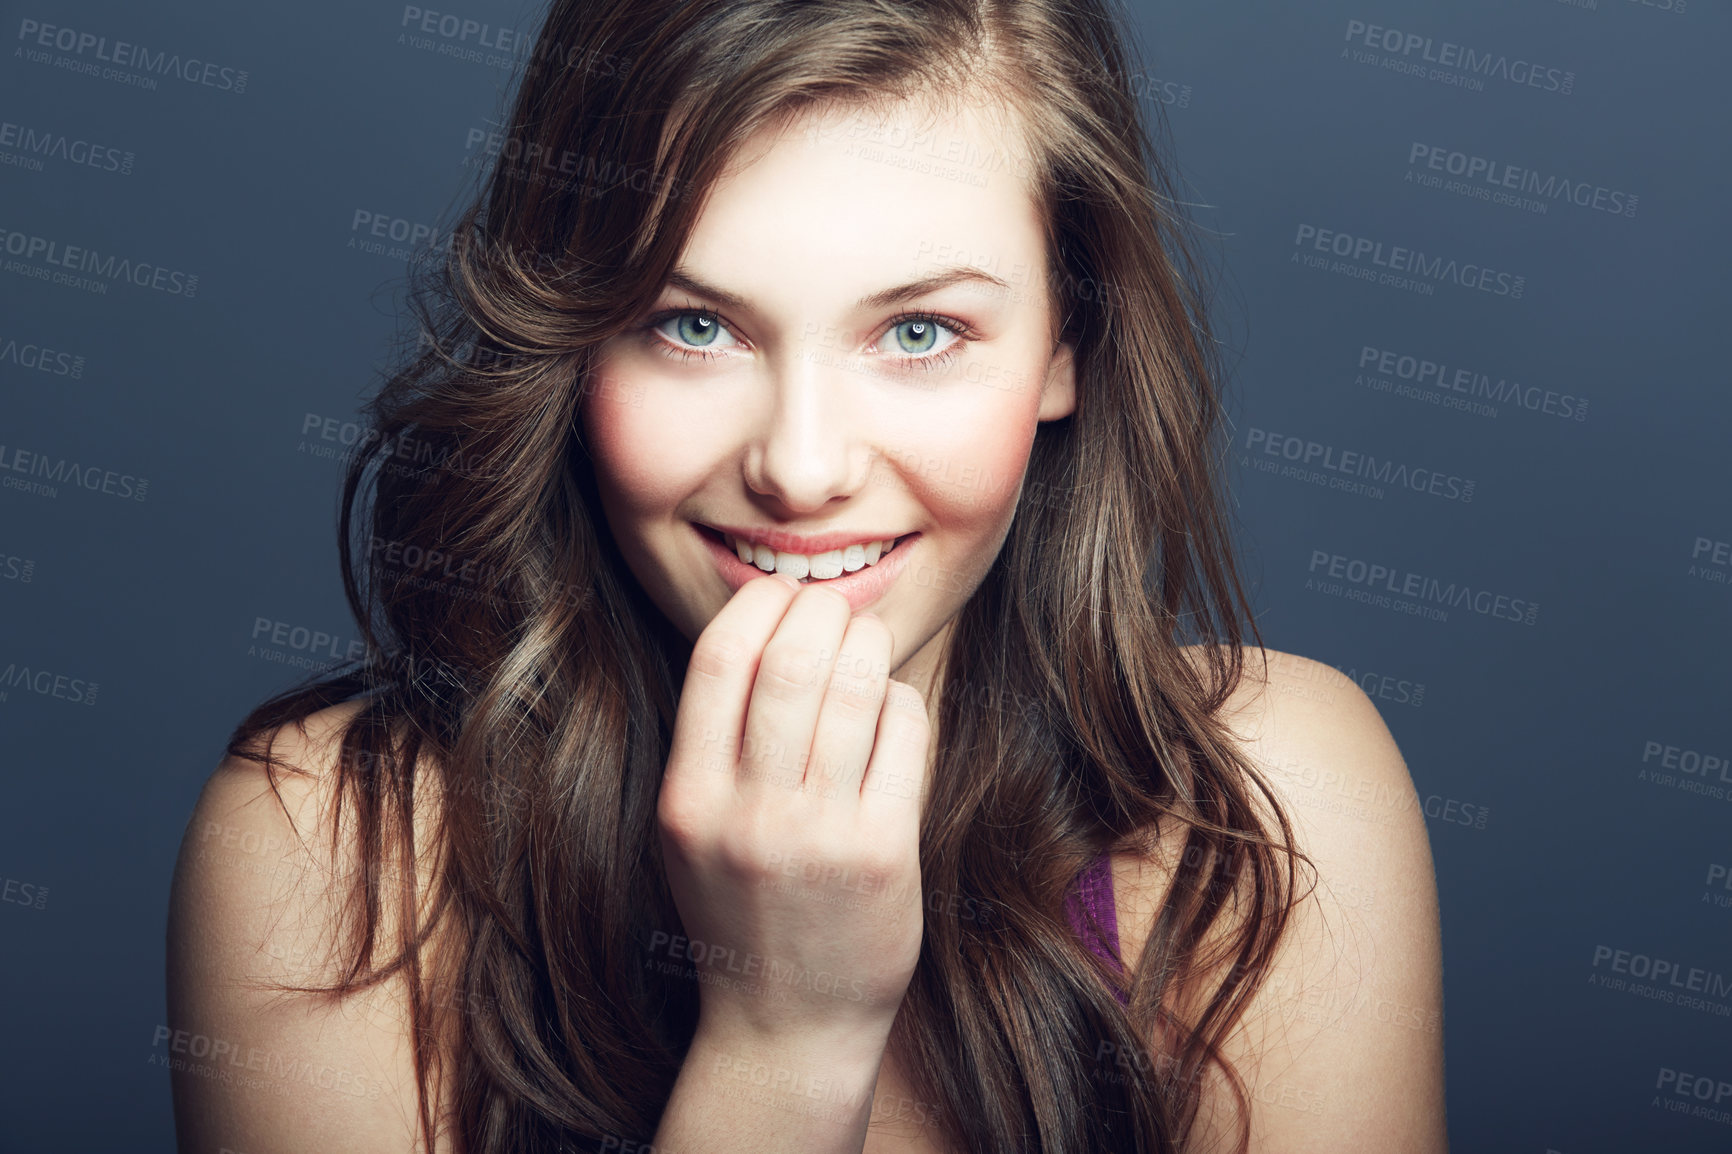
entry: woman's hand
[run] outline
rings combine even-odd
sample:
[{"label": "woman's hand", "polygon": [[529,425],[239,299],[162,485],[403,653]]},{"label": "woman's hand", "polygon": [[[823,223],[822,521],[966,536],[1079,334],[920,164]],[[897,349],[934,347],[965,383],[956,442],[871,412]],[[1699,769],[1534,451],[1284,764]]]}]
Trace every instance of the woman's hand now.
[{"label": "woman's hand", "polygon": [[700,982],[700,1031],[794,1044],[876,1038],[881,1048],[916,963],[924,928],[917,847],[929,731],[923,699],[914,687],[888,679],[892,635],[875,615],[854,616],[839,592],[768,575],[745,584],[706,627],[693,647],[657,808],[666,868],[687,937],[657,947],[679,965],[696,964]]}]

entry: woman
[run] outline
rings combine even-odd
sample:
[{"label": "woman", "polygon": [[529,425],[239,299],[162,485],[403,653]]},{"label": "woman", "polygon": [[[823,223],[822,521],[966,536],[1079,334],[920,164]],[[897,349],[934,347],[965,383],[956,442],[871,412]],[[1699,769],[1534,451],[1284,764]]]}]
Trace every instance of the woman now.
[{"label": "woman", "polygon": [[[554,4],[516,99],[508,142],[421,311],[426,345],[370,405],[376,433],[347,473],[341,534],[347,595],[369,634],[369,660],[265,703],[240,725],[190,824],[170,914],[170,1023],[212,1062],[174,1073],[182,1150],[506,1151],[1443,1150],[1438,921],[1425,832],[1401,758],[1363,693],[1312,662],[1240,648],[1245,606],[1218,503],[1216,369],[1175,217],[1150,159],[1119,34],[1096,3],[656,2]],[[1351,808],[1313,788],[1320,768],[1398,804]]]}]

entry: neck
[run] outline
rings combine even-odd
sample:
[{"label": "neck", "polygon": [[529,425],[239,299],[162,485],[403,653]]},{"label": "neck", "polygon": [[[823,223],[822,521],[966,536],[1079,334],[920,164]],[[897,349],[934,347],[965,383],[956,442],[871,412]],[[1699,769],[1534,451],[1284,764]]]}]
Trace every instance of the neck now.
[{"label": "neck", "polygon": [[[956,621],[952,617],[936,633],[892,671],[893,678],[912,686],[922,694],[932,734],[936,737],[941,693],[946,678],[950,643]],[[937,743],[934,739],[928,745],[926,766],[928,785],[937,756]]]}]

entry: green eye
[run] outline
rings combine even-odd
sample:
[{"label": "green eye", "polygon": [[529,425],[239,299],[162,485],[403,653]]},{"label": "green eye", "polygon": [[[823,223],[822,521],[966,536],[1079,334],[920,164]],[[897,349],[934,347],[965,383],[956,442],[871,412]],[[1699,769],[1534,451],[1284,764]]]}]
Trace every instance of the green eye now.
[{"label": "green eye", "polygon": [[935,346],[936,338],[936,326],[932,321],[924,319],[902,321],[895,328],[898,343],[904,352],[915,354],[925,353]]},{"label": "green eye", "polygon": [[694,346],[705,346],[711,344],[721,328],[713,317],[695,313],[685,313],[678,318],[677,331],[680,339]]}]

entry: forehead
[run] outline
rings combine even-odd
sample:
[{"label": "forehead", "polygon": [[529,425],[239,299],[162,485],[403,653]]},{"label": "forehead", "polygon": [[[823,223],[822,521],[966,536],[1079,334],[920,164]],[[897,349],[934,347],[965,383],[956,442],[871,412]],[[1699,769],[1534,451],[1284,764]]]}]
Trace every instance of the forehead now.
[{"label": "forehead", "polygon": [[1006,109],[976,102],[938,104],[917,98],[874,108],[827,106],[812,108],[761,131],[741,148],[711,192],[683,253],[680,266],[767,305],[848,301],[940,266],[972,265],[1005,278],[1029,280],[1045,259],[1045,224],[1032,192],[1032,164],[1015,117]]}]

